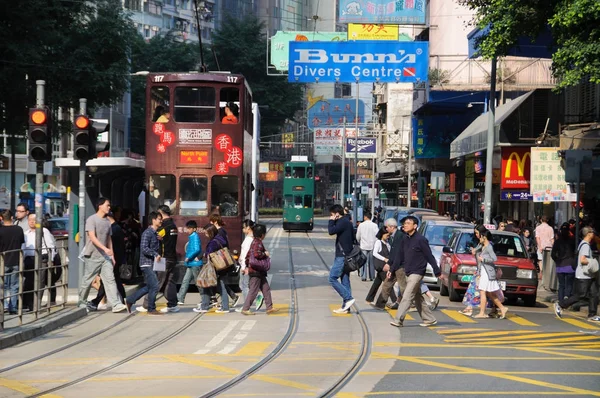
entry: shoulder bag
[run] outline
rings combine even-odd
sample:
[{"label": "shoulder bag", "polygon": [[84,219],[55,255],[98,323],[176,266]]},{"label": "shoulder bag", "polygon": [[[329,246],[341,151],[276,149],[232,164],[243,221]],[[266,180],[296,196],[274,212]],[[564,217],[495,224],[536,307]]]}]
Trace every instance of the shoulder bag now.
[{"label": "shoulder bag", "polygon": [[196,281],[196,285],[201,288],[209,288],[218,285],[217,275],[214,267],[210,261],[208,261],[200,267],[200,270]]},{"label": "shoulder bag", "polygon": [[254,255],[254,251],[252,247],[250,250],[249,262],[249,266],[254,270],[262,272],[268,272],[270,269],[271,264],[271,260],[269,256],[263,259],[256,259]]},{"label": "shoulder bag", "polygon": [[[589,277],[594,277],[598,272],[600,268],[597,260],[592,257],[588,257],[588,264],[581,264],[581,267],[584,274]],[[580,264],[580,258],[579,253],[584,244],[590,245],[586,241],[582,241],[579,246],[577,252],[577,260]],[[590,251],[591,253],[591,246]]]},{"label": "shoulder bag", "polygon": [[354,244],[352,249],[350,253],[346,254],[340,244],[338,243],[340,249],[344,255],[344,271],[349,273],[350,272],[358,271],[367,261],[367,256],[363,253],[358,244]]},{"label": "shoulder bag", "polygon": [[219,243],[221,247],[220,249],[216,251],[209,254],[209,259],[213,266],[216,271],[222,271],[227,269],[234,265],[235,265],[235,261],[228,248],[223,246]]}]

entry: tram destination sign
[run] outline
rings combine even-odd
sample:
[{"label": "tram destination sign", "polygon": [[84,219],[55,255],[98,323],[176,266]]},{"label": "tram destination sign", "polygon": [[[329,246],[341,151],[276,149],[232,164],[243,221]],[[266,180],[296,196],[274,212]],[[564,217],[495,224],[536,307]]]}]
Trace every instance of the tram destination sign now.
[{"label": "tram destination sign", "polygon": [[325,42],[295,42],[290,42],[288,77],[288,82],[303,83],[333,83],[372,82],[390,83],[395,82],[414,83],[427,81],[428,73],[428,42],[369,41]]},{"label": "tram destination sign", "polygon": [[178,129],[178,144],[183,145],[212,145],[212,129]]}]

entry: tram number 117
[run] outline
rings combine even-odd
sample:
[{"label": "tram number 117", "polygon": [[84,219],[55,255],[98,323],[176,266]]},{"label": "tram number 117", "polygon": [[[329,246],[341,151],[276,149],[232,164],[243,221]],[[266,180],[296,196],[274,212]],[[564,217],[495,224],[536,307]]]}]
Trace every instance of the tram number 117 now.
[{"label": "tram number 117", "polygon": [[238,77],[236,76],[227,76],[227,82],[230,83],[237,83]]}]

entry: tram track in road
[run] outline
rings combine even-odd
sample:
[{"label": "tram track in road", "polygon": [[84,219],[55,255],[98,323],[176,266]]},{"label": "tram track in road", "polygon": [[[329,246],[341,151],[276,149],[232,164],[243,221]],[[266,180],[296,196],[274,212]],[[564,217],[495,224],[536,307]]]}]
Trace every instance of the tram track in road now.
[{"label": "tram track in road", "polygon": [[129,362],[158,347],[170,341],[175,337],[182,333],[204,316],[203,312],[194,315],[191,319],[174,331],[145,347],[122,359],[117,362],[85,375],[73,380],[29,396],[28,398],[35,398],[56,392],[75,385],[105,373]]},{"label": "tram track in road", "polygon": [[[361,344],[358,356],[347,371],[329,388],[318,396],[322,398],[334,397],[339,392],[353,379],[364,366],[370,357],[372,344],[371,334],[367,324],[356,304],[354,304],[353,307],[356,313],[356,318],[361,326]],[[323,258],[310,236],[307,232],[306,235],[311,244],[321,261],[323,266],[330,272],[330,267]]]}]

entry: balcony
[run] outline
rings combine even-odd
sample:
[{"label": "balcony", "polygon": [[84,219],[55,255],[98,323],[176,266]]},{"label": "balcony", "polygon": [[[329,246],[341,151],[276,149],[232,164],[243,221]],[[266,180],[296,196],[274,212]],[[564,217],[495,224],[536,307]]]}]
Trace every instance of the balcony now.
[{"label": "balcony", "polygon": [[[490,85],[490,76],[491,62],[480,59],[469,59],[467,55],[446,56],[430,55],[429,65],[430,69],[430,86],[437,90],[488,90]],[[551,72],[552,61],[548,59],[511,57],[506,57],[498,60],[497,71],[497,89],[508,91],[525,91],[540,88],[553,88],[556,82]]]}]

